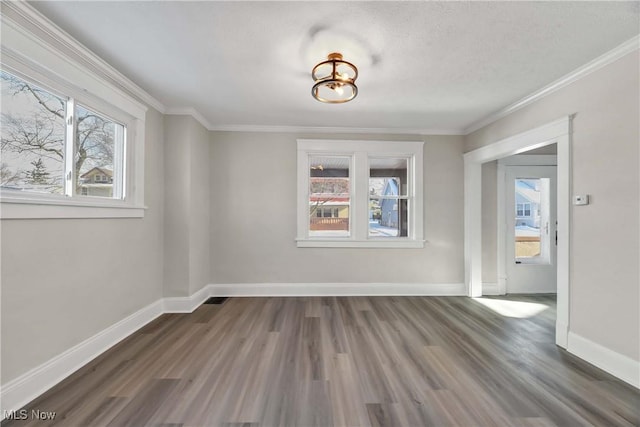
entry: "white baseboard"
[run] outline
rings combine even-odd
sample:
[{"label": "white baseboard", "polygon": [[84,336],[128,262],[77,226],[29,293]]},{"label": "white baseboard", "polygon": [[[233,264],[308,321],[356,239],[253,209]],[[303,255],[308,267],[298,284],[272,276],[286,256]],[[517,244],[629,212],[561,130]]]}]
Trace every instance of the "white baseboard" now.
[{"label": "white baseboard", "polygon": [[167,297],[163,299],[164,313],[191,313],[207,299],[211,296],[210,284],[202,288],[189,297]]},{"label": "white baseboard", "polygon": [[632,359],[626,356],[611,350],[603,346],[569,331],[568,338],[568,345],[567,350],[571,353],[637,388],[640,388],[640,362]]},{"label": "white baseboard", "polygon": [[467,294],[463,283],[444,284],[393,283],[239,283],[235,284],[213,284],[209,285],[211,296],[244,297],[281,296],[293,297],[298,296],[462,296]]},{"label": "white baseboard", "polygon": [[482,285],[482,295],[500,295],[500,291],[499,286],[497,282],[483,282]]},{"label": "white baseboard", "polygon": [[0,395],[2,414],[2,419],[11,411],[18,410],[28,403],[119,342],[159,316],[164,312],[163,300],[160,299],[111,326],[15,379],[3,385]]}]

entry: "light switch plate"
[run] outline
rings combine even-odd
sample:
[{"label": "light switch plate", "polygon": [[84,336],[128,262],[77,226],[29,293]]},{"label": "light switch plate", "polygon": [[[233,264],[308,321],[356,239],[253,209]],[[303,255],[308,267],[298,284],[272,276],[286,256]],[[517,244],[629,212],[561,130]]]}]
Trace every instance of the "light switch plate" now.
[{"label": "light switch plate", "polygon": [[588,205],[589,203],[589,195],[575,195],[574,197],[573,204],[577,206],[584,205]]}]

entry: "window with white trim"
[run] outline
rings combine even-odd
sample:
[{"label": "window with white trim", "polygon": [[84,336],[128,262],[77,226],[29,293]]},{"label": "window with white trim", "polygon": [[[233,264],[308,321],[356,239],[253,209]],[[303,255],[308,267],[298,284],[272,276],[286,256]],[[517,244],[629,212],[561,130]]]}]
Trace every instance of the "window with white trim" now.
[{"label": "window with white trim", "polygon": [[302,140],[298,140],[298,202],[297,247],[423,247],[423,141],[383,141]]},{"label": "window with white trim", "polygon": [[[2,98],[0,164],[0,214],[2,218],[77,218],[144,217],[144,122],[146,107],[116,91],[102,93],[103,97],[94,95],[89,84],[83,89],[76,87],[67,80],[42,68],[16,52],[11,52],[2,58],[0,66],[0,86]],[[78,78],[82,76],[90,81],[97,78],[79,70]]]},{"label": "window with white trim", "polygon": [[[34,83],[0,70],[0,84],[2,100],[1,131],[1,141],[0,186],[5,196],[18,195],[28,193],[60,195],[73,198],[82,196],[108,198],[120,200],[124,199],[124,161],[126,126],[107,116],[82,105],[74,98],[56,94]],[[113,182],[107,182],[107,174],[115,177]]]}]

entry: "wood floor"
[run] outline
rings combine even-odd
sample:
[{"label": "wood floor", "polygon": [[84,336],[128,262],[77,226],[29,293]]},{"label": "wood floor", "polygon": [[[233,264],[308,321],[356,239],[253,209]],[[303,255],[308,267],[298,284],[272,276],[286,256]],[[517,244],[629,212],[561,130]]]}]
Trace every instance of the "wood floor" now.
[{"label": "wood floor", "polygon": [[77,426],[431,426],[459,425],[464,426],[571,426],[575,425],[626,426],[639,425],[640,392],[554,346],[555,301],[553,296],[519,297],[499,299],[547,305],[548,309],[530,318],[504,317],[470,298],[452,297],[233,298],[220,305],[203,305],[191,314],[167,314],[154,321],[27,406],[27,410],[57,411],[55,421],[7,421],[2,426],[60,425]]}]

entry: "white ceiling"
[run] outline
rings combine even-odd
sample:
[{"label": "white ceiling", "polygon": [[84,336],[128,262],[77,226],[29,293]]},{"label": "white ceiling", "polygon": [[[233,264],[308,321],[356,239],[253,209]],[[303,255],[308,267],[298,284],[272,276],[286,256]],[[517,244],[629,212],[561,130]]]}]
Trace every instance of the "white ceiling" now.
[{"label": "white ceiling", "polygon": [[[554,81],[639,34],[639,2],[239,2],[107,2],[55,1],[30,3],[41,12],[169,108],[195,107],[213,127],[241,125],[414,129],[461,130]],[[311,98],[311,68],[331,51],[339,51],[359,68],[359,97],[345,105],[326,105]]]}]

